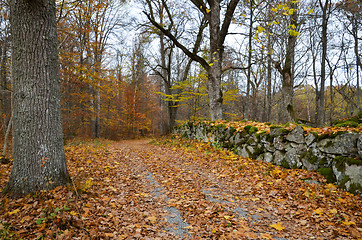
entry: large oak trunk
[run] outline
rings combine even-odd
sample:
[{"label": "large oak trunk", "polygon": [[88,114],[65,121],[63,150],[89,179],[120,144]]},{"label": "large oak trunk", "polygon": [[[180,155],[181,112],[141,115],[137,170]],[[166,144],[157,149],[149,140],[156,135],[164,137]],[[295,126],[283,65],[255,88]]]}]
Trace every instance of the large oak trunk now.
[{"label": "large oak trunk", "polygon": [[68,183],[70,178],[67,171],[64,154],[61,112],[60,102],[59,75],[56,22],[56,15],[55,1],[41,0],[10,0],[10,7],[11,15],[10,19],[12,36],[12,60],[14,116],[13,123],[13,151],[14,163],[9,181],[4,192],[14,196],[19,196],[40,190],[51,188]]}]

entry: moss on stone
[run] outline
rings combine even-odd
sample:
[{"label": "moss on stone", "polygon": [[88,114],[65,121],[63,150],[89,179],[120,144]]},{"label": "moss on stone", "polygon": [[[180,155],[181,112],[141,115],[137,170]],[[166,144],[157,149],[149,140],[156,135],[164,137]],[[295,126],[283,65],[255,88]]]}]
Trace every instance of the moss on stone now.
[{"label": "moss on stone", "polygon": [[356,183],[352,183],[350,186],[350,187],[349,191],[355,194],[362,193],[362,187],[361,185]]},{"label": "moss on stone", "polygon": [[334,126],[336,127],[358,127],[359,124],[357,122],[351,121],[344,121],[346,122],[339,123]]},{"label": "moss on stone", "polygon": [[329,138],[330,139],[332,139],[340,135],[347,133],[346,131],[340,131],[330,134],[326,134],[326,133],[319,135],[317,135],[317,141],[321,141],[321,140]]},{"label": "moss on stone", "polygon": [[244,127],[244,131],[249,134],[252,134],[258,131],[258,128],[254,126],[252,126],[248,125]]},{"label": "moss on stone", "polygon": [[258,130],[258,128],[254,126],[252,126],[249,131],[249,134],[252,134],[257,132]]},{"label": "moss on stone", "polygon": [[257,141],[260,142],[262,138],[262,137],[267,135],[266,131],[262,131],[262,132],[256,134]]},{"label": "moss on stone", "polygon": [[329,134],[323,133],[324,134],[317,135],[317,141],[321,141],[321,140],[329,138],[331,136]]},{"label": "moss on stone", "polygon": [[288,168],[289,170],[290,166],[289,164],[284,158],[281,162],[281,166],[285,168]]},{"label": "moss on stone", "polygon": [[250,125],[246,125],[243,130],[244,131],[247,133],[249,133],[249,129],[250,130],[252,126]]},{"label": "moss on stone", "polygon": [[318,174],[319,173],[326,178],[328,184],[329,183],[334,183],[336,182],[336,178],[334,174],[332,169],[330,168],[319,168],[321,169],[317,169]]},{"label": "moss on stone", "polygon": [[347,187],[345,186],[346,184],[350,179],[350,177],[346,176],[345,176],[341,182],[339,183],[339,187],[346,189],[345,188]]},{"label": "moss on stone", "polygon": [[333,141],[328,141],[325,145],[324,147],[328,148],[329,147],[333,147],[334,143]]},{"label": "moss on stone", "polygon": [[274,139],[274,137],[273,137],[269,134],[267,134],[266,137],[266,141],[267,141],[272,144]]},{"label": "moss on stone", "polygon": [[255,159],[260,155],[264,153],[263,147],[261,146],[256,145],[254,148],[254,151],[253,158],[255,158]]},{"label": "moss on stone", "polygon": [[314,155],[313,154],[311,150],[307,150],[309,151],[303,153],[300,157],[300,161],[301,159],[305,159],[312,164],[314,164],[318,163],[318,157],[317,157]]},{"label": "moss on stone", "polygon": [[334,158],[335,163],[335,167],[341,172],[345,170],[345,163],[347,163],[349,165],[355,165],[362,166],[362,161],[360,159],[350,158],[342,156],[338,156]]},{"label": "moss on stone", "polygon": [[271,125],[270,128],[270,130],[277,129],[279,129],[279,134],[277,135],[286,135],[290,133],[290,130],[288,130],[279,125]]},{"label": "moss on stone", "polygon": [[236,131],[236,129],[234,127],[230,126],[229,129],[230,134],[234,134]]},{"label": "moss on stone", "polygon": [[318,133],[314,131],[309,132],[312,134],[314,134],[312,135],[316,138],[318,138]]},{"label": "moss on stone", "polygon": [[325,158],[323,158],[319,160],[319,166],[326,166],[328,164],[328,160]]}]

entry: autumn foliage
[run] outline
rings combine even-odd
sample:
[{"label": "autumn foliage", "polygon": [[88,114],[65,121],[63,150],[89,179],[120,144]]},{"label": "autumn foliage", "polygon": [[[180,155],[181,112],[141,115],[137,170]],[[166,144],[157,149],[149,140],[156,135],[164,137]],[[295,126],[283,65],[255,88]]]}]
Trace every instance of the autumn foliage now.
[{"label": "autumn foliage", "polygon": [[[185,239],[273,239],[277,238],[306,239],[313,237],[317,239],[360,239],[362,232],[361,197],[342,191],[332,184],[325,184],[325,179],[317,173],[296,169],[288,170],[262,162],[238,156],[231,152],[215,148],[200,142],[175,138],[156,141],[151,146],[144,140],[116,142],[102,141],[71,141],[66,148],[67,162],[73,181],[68,187],[59,187],[51,191],[38,193],[14,200],[1,195],[0,202],[0,238],[5,239],[130,239],[134,238],[167,239],[181,238],[172,229],[176,229],[187,234]],[[10,165],[0,165],[0,186],[3,187],[8,177]],[[170,220],[176,217],[171,208],[177,209],[187,225],[180,226]]]}]

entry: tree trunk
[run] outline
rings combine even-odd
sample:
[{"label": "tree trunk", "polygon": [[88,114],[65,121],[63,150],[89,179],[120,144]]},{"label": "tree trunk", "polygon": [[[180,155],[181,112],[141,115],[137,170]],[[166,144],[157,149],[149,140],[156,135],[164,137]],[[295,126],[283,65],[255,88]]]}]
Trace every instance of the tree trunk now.
[{"label": "tree trunk", "polygon": [[[266,118],[267,122],[270,122],[271,120],[272,100],[272,63],[270,58],[268,58],[267,69],[267,111]],[[270,52],[271,46],[271,41],[269,36],[268,41],[268,49]]]},{"label": "tree trunk", "polygon": [[318,120],[316,123],[318,127],[322,127],[325,121],[325,94],[326,68],[327,46],[327,36],[328,18],[327,11],[329,3],[329,0],[325,1],[324,5],[323,5],[321,0],[319,0],[320,6],[322,9],[322,36],[321,34],[322,48],[321,69],[321,74],[320,85],[318,101],[317,114],[318,115],[317,120]]},{"label": "tree trunk", "polygon": [[8,144],[8,140],[12,124],[13,120],[12,121],[13,117],[13,114],[12,114],[9,121],[8,126],[7,125],[6,130],[4,138],[4,143],[2,155],[5,157],[6,157],[6,155]]},{"label": "tree trunk", "polygon": [[1,112],[0,113],[4,114],[3,124],[4,128],[4,134],[6,134],[6,127],[8,124],[9,116],[11,112],[10,96],[10,92],[8,88],[7,87],[7,56],[8,48],[7,37],[3,42],[3,46],[1,46],[0,51],[1,49],[0,58],[1,56],[0,65],[0,78],[1,90],[0,88],[1,96],[1,101],[0,108]]},{"label": "tree trunk", "polygon": [[219,42],[220,32],[220,3],[217,1],[210,1],[210,8],[209,28],[210,40],[209,44],[210,48],[210,67],[208,71],[208,94],[209,100],[210,116],[212,121],[224,118],[223,117],[223,113],[222,106],[223,100],[221,86],[222,63],[223,45]]},{"label": "tree trunk", "polygon": [[353,16],[355,17],[352,20],[352,32],[354,40],[354,51],[356,58],[356,70],[357,78],[356,76],[357,86],[357,102],[357,112],[359,113],[361,110],[361,97],[360,80],[360,76],[359,69],[361,69],[362,71],[362,65],[361,58],[359,52],[359,47],[358,28],[358,21],[357,16]]},{"label": "tree trunk", "polygon": [[59,78],[59,65],[57,44],[56,15],[55,1],[35,0],[10,0],[10,18],[12,37],[12,58],[14,118],[13,123],[13,154],[14,162],[9,181],[4,191],[14,197],[21,196],[40,190],[48,189],[69,183],[70,179],[66,166],[64,152],[61,114]]},{"label": "tree trunk", "polygon": [[245,109],[244,118],[246,119],[250,119],[250,92],[251,78],[251,74],[252,68],[251,70],[252,52],[253,26],[253,15],[254,11],[253,7],[253,0],[251,0],[250,3],[250,16],[249,27],[248,46],[248,63],[247,80],[247,89],[246,94]]},{"label": "tree trunk", "polygon": [[[294,78],[293,69],[295,54],[295,49],[297,38],[297,36],[291,33],[289,35],[286,49],[286,53],[284,66],[281,72],[282,76],[282,110],[281,114],[282,118],[282,121],[287,122],[296,122],[296,118],[294,110],[293,97],[294,93],[293,89],[294,85]],[[297,10],[295,10],[290,17],[290,26],[297,26],[298,16]],[[293,2],[291,5],[292,9],[297,9],[297,4]]]}]

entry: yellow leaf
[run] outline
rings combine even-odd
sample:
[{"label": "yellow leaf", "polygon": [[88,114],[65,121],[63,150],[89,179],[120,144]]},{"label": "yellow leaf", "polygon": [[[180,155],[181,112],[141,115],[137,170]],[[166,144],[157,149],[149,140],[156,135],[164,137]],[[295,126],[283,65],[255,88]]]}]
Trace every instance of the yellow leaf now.
[{"label": "yellow leaf", "polygon": [[280,222],[278,223],[277,223],[269,225],[271,227],[279,231],[284,230],[282,229],[286,229],[282,226],[282,223]]},{"label": "yellow leaf", "polygon": [[258,32],[260,33],[264,31],[266,29],[264,28],[260,25],[258,27]]},{"label": "yellow leaf", "polygon": [[78,215],[77,214],[75,211],[71,211],[70,214],[74,216]]},{"label": "yellow leaf", "polygon": [[226,215],[223,217],[227,220],[228,220],[234,217],[235,216],[230,216]]},{"label": "yellow leaf", "polygon": [[213,63],[209,63],[209,66],[213,66]]},{"label": "yellow leaf", "polygon": [[310,9],[307,14],[312,14],[314,11],[314,9]]},{"label": "yellow leaf", "polygon": [[216,229],[212,229],[211,233],[212,232],[213,233],[217,233],[217,230]]},{"label": "yellow leaf", "polygon": [[321,214],[323,213],[323,209],[321,208],[319,208],[313,211],[313,212],[320,215]]},{"label": "yellow leaf", "polygon": [[352,221],[342,221],[342,224],[347,225],[345,226],[355,225],[356,223]]},{"label": "yellow leaf", "polygon": [[19,209],[17,209],[11,212],[8,212],[9,215],[12,215],[17,213],[21,210]]},{"label": "yellow leaf", "polygon": [[328,211],[332,214],[337,214],[337,209],[331,209]]},{"label": "yellow leaf", "polygon": [[303,195],[309,198],[310,194],[308,190],[306,191],[305,191]]},{"label": "yellow leaf", "polygon": [[209,13],[210,11],[207,7],[206,9],[206,13]]}]

